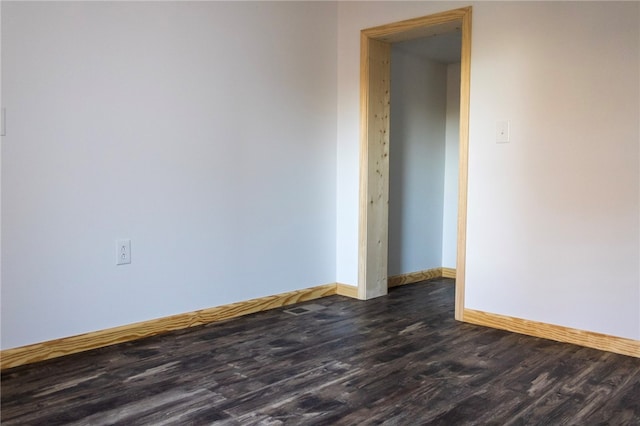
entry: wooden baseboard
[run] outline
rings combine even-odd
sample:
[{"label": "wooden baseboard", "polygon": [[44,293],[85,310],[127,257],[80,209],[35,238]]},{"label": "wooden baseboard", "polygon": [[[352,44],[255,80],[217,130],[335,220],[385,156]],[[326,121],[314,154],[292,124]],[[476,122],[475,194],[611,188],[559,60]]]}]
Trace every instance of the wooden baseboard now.
[{"label": "wooden baseboard", "polygon": [[438,267],[436,268],[392,276],[388,277],[388,288],[415,283],[427,280],[439,278],[455,278],[455,269]]},{"label": "wooden baseboard", "polygon": [[337,284],[333,283],[240,302],[176,315],[88,333],[0,351],[0,370],[5,369],[111,345],[156,335],[164,332],[181,329],[227,319],[328,296],[336,294],[337,290]]},{"label": "wooden baseboard", "polygon": [[512,332],[558,341],[620,354],[640,358],[640,341],[576,329],[550,324],[533,321],[468,309],[464,309],[463,322],[505,330]]},{"label": "wooden baseboard", "polygon": [[[0,351],[0,370],[120,343],[156,335],[164,332],[181,329],[223,320],[337,294],[357,299],[357,287],[339,283],[333,283],[250,300],[122,326]],[[465,308],[463,320],[470,323],[553,340],[565,342],[640,358],[640,341],[601,334],[478,311]],[[429,270],[389,277],[389,287],[403,285],[444,276],[444,267]]]},{"label": "wooden baseboard", "polygon": [[340,283],[336,283],[336,294],[352,298],[358,298],[358,287],[356,286],[349,285]]},{"label": "wooden baseboard", "polygon": [[442,277],[445,278],[450,278],[455,279],[456,277],[456,269],[454,268],[449,268],[443,267],[442,270]]}]

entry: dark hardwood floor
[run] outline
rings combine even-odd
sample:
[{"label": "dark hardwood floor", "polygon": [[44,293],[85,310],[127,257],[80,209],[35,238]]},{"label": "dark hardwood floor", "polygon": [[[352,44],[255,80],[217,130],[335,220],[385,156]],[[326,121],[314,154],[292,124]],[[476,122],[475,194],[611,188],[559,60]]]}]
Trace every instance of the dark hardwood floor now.
[{"label": "dark hardwood floor", "polygon": [[[505,425],[640,425],[640,359],[459,323],[453,319],[453,281],[443,279],[394,288],[388,296],[364,302],[336,296],[225,321],[7,370],[1,376],[1,422],[7,425],[104,424],[149,425],[178,424],[267,425],[292,424],[363,425],[372,424],[405,425],[431,424],[438,425],[486,424]],[[306,312],[298,313],[296,307],[310,307]]]}]

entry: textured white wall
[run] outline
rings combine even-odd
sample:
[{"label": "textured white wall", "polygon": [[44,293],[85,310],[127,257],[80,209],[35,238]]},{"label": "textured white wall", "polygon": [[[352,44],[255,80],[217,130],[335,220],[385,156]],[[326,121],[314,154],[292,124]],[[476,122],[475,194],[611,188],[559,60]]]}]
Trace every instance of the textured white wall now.
[{"label": "textured white wall", "polygon": [[[630,338],[640,339],[640,302],[639,101],[639,4],[635,2],[474,2],[473,23],[469,178],[466,307],[470,308]],[[338,28],[338,181],[337,216],[338,241],[337,280],[354,285],[357,281],[357,214],[359,43],[359,29],[460,7],[458,2],[347,2],[339,4]],[[495,127],[498,120],[511,120],[512,143],[495,145]]]},{"label": "textured white wall", "polygon": [[442,267],[456,268],[457,242],[458,195],[459,155],[460,93],[460,63],[447,65],[446,133],[444,190],[442,254]]},{"label": "textured white wall", "polygon": [[[335,282],[336,118],[336,34],[337,4],[328,2],[158,2],[107,2],[15,3],[2,1],[2,103],[9,112],[8,134],[2,141],[2,349],[331,282]],[[132,238],[132,265],[115,266],[115,238]]]},{"label": "textured white wall", "polygon": [[389,183],[389,240],[388,273],[394,275],[418,271],[442,266],[444,190],[445,168],[445,130],[447,107],[447,66],[392,47],[391,74],[390,160]]}]

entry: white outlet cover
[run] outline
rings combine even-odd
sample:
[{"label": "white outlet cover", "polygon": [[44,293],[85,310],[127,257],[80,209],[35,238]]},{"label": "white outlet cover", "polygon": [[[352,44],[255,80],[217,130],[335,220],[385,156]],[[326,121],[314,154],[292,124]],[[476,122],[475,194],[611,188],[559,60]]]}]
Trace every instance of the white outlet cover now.
[{"label": "white outlet cover", "polygon": [[131,264],[131,239],[121,239],[116,241],[116,264],[118,265]]}]

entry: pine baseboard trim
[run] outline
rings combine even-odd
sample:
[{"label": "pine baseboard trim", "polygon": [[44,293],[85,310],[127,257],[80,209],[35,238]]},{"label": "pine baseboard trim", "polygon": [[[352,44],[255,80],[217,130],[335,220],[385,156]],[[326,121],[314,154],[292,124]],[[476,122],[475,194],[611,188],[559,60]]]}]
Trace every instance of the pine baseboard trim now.
[{"label": "pine baseboard trim", "polygon": [[442,270],[442,277],[445,278],[450,278],[455,279],[456,277],[456,269],[454,268],[449,268],[443,267]]},{"label": "pine baseboard trim", "polygon": [[415,283],[427,280],[439,278],[455,278],[456,270],[452,268],[439,267],[430,269],[419,271],[391,276],[388,279],[388,288]]},{"label": "pine baseboard trim", "polygon": [[349,285],[340,283],[336,283],[336,294],[352,298],[358,298],[358,287],[356,286]]},{"label": "pine baseboard trim", "polygon": [[337,293],[337,284],[333,283],[249,300],[175,315],[131,324],[38,343],[0,351],[0,370],[50,359],[143,338],[166,332],[228,319],[280,307],[333,295]]},{"label": "pine baseboard trim", "polygon": [[591,348],[615,353],[640,358],[640,341],[598,333],[545,323],[469,309],[464,309],[463,321],[468,323],[495,328],[517,333]]}]

